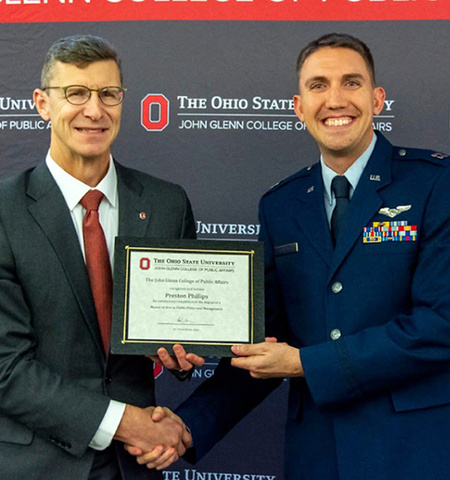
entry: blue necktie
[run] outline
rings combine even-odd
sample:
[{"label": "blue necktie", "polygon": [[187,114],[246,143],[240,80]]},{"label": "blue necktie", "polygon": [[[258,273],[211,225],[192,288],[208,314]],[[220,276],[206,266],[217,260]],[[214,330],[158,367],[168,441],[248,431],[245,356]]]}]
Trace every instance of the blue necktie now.
[{"label": "blue necktie", "polygon": [[334,246],[336,243],[337,239],[342,232],[342,228],[344,223],[350,200],[349,198],[350,188],[350,184],[345,176],[336,175],[332,180],[331,189],[335,196],[336,203],[331,218],[331,233]]}]

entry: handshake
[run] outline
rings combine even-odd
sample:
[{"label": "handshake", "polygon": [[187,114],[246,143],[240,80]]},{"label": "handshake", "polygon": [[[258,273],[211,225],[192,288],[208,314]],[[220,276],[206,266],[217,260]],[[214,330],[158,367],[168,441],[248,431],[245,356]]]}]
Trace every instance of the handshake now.
[{"label": "handshake", "polygon": [[[148,468],[155,468],[159,470],[167,467],[179,459],[193,443],[191,435],[183,421],[166,407],[150,407],[143,409],[127,405],[121,422],[114,438],[123,442],[127,451],[132,455],[136,456],[138,463],[147,465]],[[231,361],[232,366],[249,371],[251,376],[255,378],[271,378],[300,377],[304,375],[298,349],[283,342],[279,342],[273,337],[267,337],[264,342],[252,345],[233,345],[232,352],[236,355]],[[158,356],[149,356],[153,361],[173,370],[182,370],[187,371],[204,363],[204,358],[191,353],[186,353],[182,345],[173,346],[174,355],[170,356],[165,348],[158,349]]]},{"label": "handshake", "polygon": [[[131,405],[127,405],[121,421],[114,438],[124,443],[126,451],[137,457],[137,462],[150,468],[155,468],[159,470],[166,468],[181,457],[192,444],[192,436],[181,419],[166,407],[149,407],[144,409]],[[156,363],[160,364],[169,369],[189,371],[195,366],[201,366],[204,362],[204,358],[191,353],[186,353],[182,345],[175,345],[173,349],[175,354],[171,357],[165,348],[158,349],[158,355],[149,357]]]},{"label": "handshake", "polygon": [[155,407],[141,408],[130,405],[126,405],[125,411],[114,438],[124,443],[125,449],[132,455],[136,456],[138,464],[144,464],[149,468],[155,468],[159,470],[167,467],[180,458],[192,444],[192,436],[181,419],[166,407]]}]

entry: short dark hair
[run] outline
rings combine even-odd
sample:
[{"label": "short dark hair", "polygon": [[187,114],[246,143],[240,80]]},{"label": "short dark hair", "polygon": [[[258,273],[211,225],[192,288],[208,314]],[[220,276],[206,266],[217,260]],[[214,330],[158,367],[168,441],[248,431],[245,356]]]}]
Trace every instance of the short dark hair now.
[{"label": "short dark hair", "polygon": [[91,35],[74,35],[61,38],[54,43],[49,49],[46,55],[41,75],[41,88],[47,87],[53,75],[53,69],[56,62],[60,62],[75,65],[80,68],[83,68],[94,62],[104,60],[114,60],[119,69],[121,84],[122,78],[121,61],[115,49],[104,39],[100,37]]},{"label": "short dark hair", "polygon": [[375,87],[375,67],[373,58],[370,50],[366,44],[359,39],[348,34],[331,33],[322,36],[319,38],[311,42],[301,50],[297,60],[296,71],[299,76],[304,63],[309,56],[318,50],[325,47],[336,48],[346,48],[354,50],[361,55],[365,62],[369,72],[372,83]]}]

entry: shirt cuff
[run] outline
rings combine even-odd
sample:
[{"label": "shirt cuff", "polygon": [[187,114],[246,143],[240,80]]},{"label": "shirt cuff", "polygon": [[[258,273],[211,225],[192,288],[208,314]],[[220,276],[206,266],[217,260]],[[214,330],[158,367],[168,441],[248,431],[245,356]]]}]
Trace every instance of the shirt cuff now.
[{"label": "shirt cuff", "polygon": [[110,445],[122,418],[126,405],[126,404],[112,400],[111,399],[108,408],[103,419],[89,445],[89,446],[95,450],[104,450]]}]

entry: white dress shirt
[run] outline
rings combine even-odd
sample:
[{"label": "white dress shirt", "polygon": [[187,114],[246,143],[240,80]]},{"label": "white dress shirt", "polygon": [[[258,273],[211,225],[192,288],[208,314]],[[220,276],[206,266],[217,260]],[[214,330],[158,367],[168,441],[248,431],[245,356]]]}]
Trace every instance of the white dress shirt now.
[{"label": "white dress shirt", "polygon": [[[46,159],[46,164],[63,195],[70,212],[84,258],[85,254],[82,223],[86,211],[79,202],[88,191],[92,188],[69,174],[54,161],[48,152]],[[112,267],[114,260],[114,239],[118,235],[119,219],[119,211],[117,181],[117,176],[115,167],[111,156],[108,172],[95,188],[103,193],[104,197],[99,207],[99,220],[104,232],[110,259]],[[126,405],[111,399],[106,413],[96,433],[90,443],[90,447],[97,450],[103,450],[109,446],[121,420]]]},{"label": "white dress shirt", "polygon": [[[345,176],[350,184],[350,200],[363,172],[374,149],[376,142],[376,135],[374,132],[372,140],[369,146],[366,150],[344,173]],[[330,225],[332,213],[336,203],[334,194],[331,190],[331,184],[334,177],[338,174],[325,164],[322,155],[319,162],[321,162],[322,176],[324,188],[324,198],[326,213]]]}]

